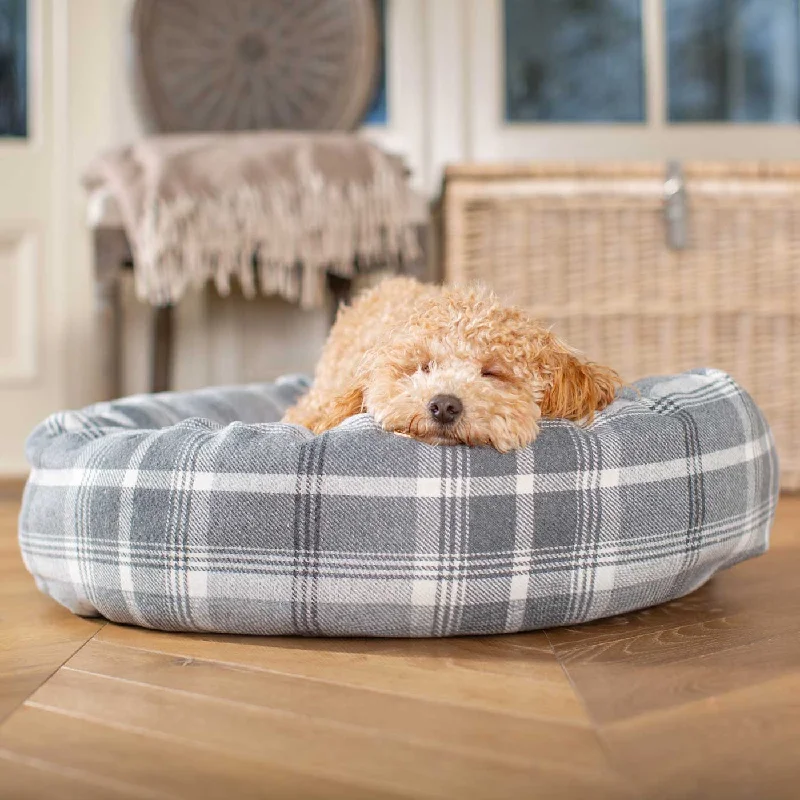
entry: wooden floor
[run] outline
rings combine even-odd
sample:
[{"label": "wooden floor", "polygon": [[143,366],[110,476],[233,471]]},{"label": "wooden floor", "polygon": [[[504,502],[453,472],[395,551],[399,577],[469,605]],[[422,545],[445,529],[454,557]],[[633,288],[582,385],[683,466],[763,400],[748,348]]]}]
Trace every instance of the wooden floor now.
[{"label": "wooden floor", "polygon": [[15,539],[17,503],[0,500],[0,798],[21,798],[338,798],[427,797],[468,798],[741,798],[767,800],[800,796],[800,499],[782,499],[770,554],[726,572],[689,598],[655,609],[578,628],[500,637],[429,641],[304,640],[161,634],[75,618],[37,593],[19,561]]}]

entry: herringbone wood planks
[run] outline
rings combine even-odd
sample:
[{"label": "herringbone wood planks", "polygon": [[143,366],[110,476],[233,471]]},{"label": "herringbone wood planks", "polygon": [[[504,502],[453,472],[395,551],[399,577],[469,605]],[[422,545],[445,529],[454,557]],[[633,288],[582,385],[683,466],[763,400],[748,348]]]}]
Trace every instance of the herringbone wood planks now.
[{"label": "herringbone wood planks", "polygon": [[0,798],[354,798],[605,798],[796,798],[800,719],[800,498],[782,499],[770,554],[724,573],[695,594],[665,606],[580,627],[503,637],[423,641],[312,640],[166,634],[77,619],[39,594],[20,563],[15,541],[17,503],[0,500]]}]

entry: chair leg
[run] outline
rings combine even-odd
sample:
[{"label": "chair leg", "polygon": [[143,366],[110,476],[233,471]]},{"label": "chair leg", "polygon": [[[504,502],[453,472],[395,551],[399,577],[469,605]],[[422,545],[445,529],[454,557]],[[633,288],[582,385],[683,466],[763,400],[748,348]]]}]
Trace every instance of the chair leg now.
[{"label": "chair leg", "polygon": [[329,274],[327,277],[328,286],[332,300],[330,307],[330,324],[334,323],[341,305],[349,303],[352,298],[352,280],[348,278],[343,278]]},{"label": "chair leg", "polygon": [[151,382],[150,391],[155,392],[161,392],[170,390],[172,373],[174,326],[174,309],[172,305],[155,308],[153,322],[153,332],[151,358]]},{"label": "chair leg", "polygon": [[123,230],[101,228],[94,231],[95,307],[95,318],[98,334],[96,341],[99,377],[101,381],[99,400],[111,400],[119,397],[122,391],[122,319],[119,277],[121,268],[129,254],[129,247]]}]

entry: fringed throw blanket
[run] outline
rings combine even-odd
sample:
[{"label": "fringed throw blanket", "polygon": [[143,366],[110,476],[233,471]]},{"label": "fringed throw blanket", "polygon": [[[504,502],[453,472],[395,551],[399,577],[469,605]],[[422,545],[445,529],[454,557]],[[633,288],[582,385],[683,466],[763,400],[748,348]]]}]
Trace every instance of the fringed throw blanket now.
[{"label": "fringed throw blanket", "polygon": [[344,277],[352,277],[355,267],[395,266],[418,259],[419,199],[409,187],[403,162],[363,140],[349,134],[256,132],[151,137],[99,157],[85,174],[84,183],[89,190],[108,190],[118,202],[134,257],[137,295],[158,306],[179,300],[188,287],[213,280],[220,292],[226,294],[235,275],[246,297],[260,291],[313,307],[322,301],[326,271]]}]

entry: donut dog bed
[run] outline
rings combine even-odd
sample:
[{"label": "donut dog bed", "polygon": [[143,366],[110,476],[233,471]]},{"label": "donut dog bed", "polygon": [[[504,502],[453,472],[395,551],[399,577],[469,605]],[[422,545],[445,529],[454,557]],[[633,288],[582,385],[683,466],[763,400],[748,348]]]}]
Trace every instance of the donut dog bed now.
[{"label": "donut dog bed", "polygon": [[24,560],[40,589],[76,614],[165,630],[260,634],[428,637],[511,632],[578,623],[666,602],[695,590],[718,571],[766,550],[778,492],[778,463],[769,426],[749,396],[725,373],[710,369],[639,381],[584,428],[562,420],[544,420],[537,440],[524,451],[502,454],[490,448],[439,447],[385,432],[363,413],[322,435],[276,421],[310,384],[300,375],[265,384],[133,397],[51,416],[30,435],[26,452],[31,465],[20,521],[20,542]]}]

